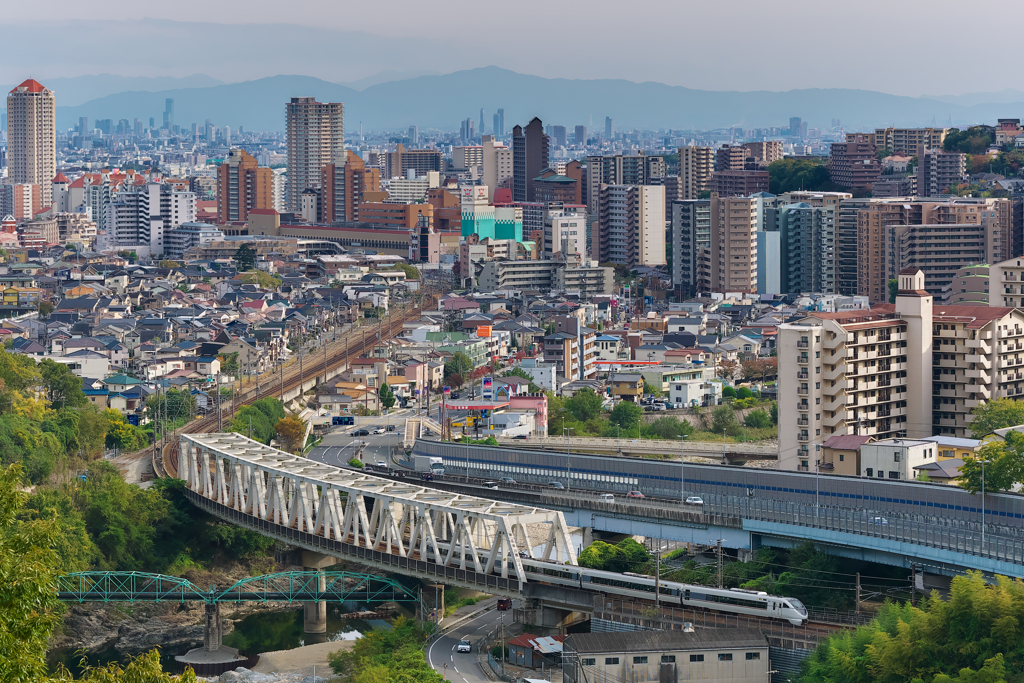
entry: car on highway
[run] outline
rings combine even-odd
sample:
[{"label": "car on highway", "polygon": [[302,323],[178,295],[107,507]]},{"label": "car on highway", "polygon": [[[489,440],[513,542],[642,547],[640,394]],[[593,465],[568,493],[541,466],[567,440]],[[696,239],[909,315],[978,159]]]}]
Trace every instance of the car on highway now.
[{"label": "car on highway", "polygon": [[878,516],[869,518],[869,523],[873,525],[888,525],[888,520],[884,517],[876,517]]},{"label": "car on highway", "polygon": [[375,435],[383,434],[387,433],[384,427],[375,427],[377,428],[373,429],[371,433]]},{"label": "car on highway", "polygon": [[563,490],[565,489],[565,487],[561,482],[555,481],[549,483],[549,486],[554,489]]},{"label": "car on highway", "polygon": [[513,479],[509,477],[504,477],[500,479],[500,483],[502,484],[511,485],[515,485],[517,482]]},{"label": "car on highway", "polygon": [[376,467],[382,469],[388,469],[389,466],[387,462],[381,460],[377,460],[375,464]]},{"label": "car on highway", "polygon": [[644,498],[644,494],[642,492],[634,490],[635,491],[629,491],[627,494],[627,498]]},{"label": "car on highway", "polygon": [[471,652],[471,643],[468,639],[462,639],[459,643],[456,650],[460,653],[467,653]]},{"label": "car on highway", "polygon": [[614,494],[610,493],[603,493],[598,496],[599,500],[609,502],[614,502]]},{"label": "car on highway", "polygon": [[513,437],[513,439],[520,440],[528,440],[530,436],[526,435],[517,435]]},{"label": "car on highway", "polygon": [[482,484],[483,487],[488,489],[497,490],[499,486],[499,482],[495,481],[487,481]]},{"label": "car on highway", "polygon": [[[497,602],[497,610],[502,611],[512,610],[512,600],[509,598],[499,598]],[[520,555],[522,558],[522,551]]]},{"label": "car on highway", "polygon": [[704,503],[703,499],[698,496],[690,496],[685,499],[685,503],[688,505],[703,505]]},{"label": "car on highway", "polygon": [[357,429],[350,433],[350,436],[356,437],[361,436],[367,436],[371,433],[366,429]]}]

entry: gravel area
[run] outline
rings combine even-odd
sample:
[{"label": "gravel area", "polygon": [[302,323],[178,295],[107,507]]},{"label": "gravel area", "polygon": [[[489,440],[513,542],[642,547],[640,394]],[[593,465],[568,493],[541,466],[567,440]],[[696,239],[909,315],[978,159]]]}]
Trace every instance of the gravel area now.
[{"label": "gravel area", "polygon": [[258,664],[252,670],[259,673],[299,673],[305,676],[313,674],[315,665],[317,677],[329,677],[333,675],[328,664],[328,654],[335,651],[351,649],[354,645],[354,641],[344,640],[313,644],[289,650],[269,652],[261,654]]}]

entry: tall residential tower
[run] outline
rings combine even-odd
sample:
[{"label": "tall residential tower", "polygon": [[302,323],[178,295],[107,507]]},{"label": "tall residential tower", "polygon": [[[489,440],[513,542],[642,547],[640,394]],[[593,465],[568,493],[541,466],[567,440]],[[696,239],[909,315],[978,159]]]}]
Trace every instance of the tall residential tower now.
[{"label": "tall residential tower", "polygon": [[312,97],[294,97],[286,105],[286,120],[288,159],[288,208],[292,211],[301,211],[302,205],[301,195],[305,189],[320,189],[322,167],[333,162],[336,154],[344,149],[344,103],[319,103]]},{"label": "tall residential tower", "polygon": [[7,100],[8,126],[8,150],[9,182],[13,184],[30,184],[39,185],[43,206],[49,206],[52,198],[51,182],[56,175],[55,97],[53,92],[30,78],[10,91]]}]

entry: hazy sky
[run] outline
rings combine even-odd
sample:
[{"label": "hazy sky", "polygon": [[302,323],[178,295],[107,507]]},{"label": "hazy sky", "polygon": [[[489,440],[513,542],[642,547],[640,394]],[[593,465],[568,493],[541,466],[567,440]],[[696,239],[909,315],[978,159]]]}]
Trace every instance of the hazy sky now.
[{"label": "hazy sky", "polygon": [[[304,74],[338,82],[351,82],[383,70],[447,72],[489,64],[539,76],[571,78],[621,78],[716,90],[785,90],[799,88],[862,88],[906,95],[962,93],[1024,87],[1011,68],[1019,56],[1019,27],[1024,7],[1018,0],[980,0],[971,4],[946,0],[863,0],[856,2],[719,0],[711,2],[576,0],[522,0],[516,3],[447,0],[437,3],[408,0],[351,3],[326,0],[178,0],[173,3],[121,3],[115,8],[72,0],[51,0],[45,4],[48,22],[39,25],[39,3],[8,3],[0,27],[0,44],[5,47],[0,66],[0,82],[14,82],[28,73],[39,78],[96,74],[181,76],[200,73],[235,82],[278,74]],[[969,36],[959,31],[957,13],[969,18],[977,30]]]}]

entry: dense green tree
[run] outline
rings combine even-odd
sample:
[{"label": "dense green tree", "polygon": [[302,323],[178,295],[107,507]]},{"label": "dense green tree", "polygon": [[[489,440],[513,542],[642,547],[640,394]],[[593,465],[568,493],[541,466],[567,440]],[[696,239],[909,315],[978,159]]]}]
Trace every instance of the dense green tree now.
[{"label": "dense green tree", "polygon": [[965,130],[953,129],[948,132],[943,141],[943,149],[948,152],[956,151],[968,154],[984,154],[994,142],[992,135],[986,129],[979,127],[972,127]]},{"label": "dense green tree", "polygon": [[223,374],[234,376],[238,374],[239,370],[238,357],[238,352],[236,352],[219,354],[217,357],[220,362],[220,369]]},{"label": "dense green tree", "polygon": [[731,406],[723,405],[715,408],[712,414],[712,431],[719,434],[725,434],[728,429],[735,424],[735,412]]},{"label": "dense green tree", "polygon": [[382,406],[386,409],[392,408],[396,402],[396,398],[393,391],[386,382],[381,385],[378,393],[378,397]]},{"label": "dense green tree", "polygon": [[20,490],[23,474],[19,466],[9,466],[0,471],[0,681],[16,683],[33,683],[46,679],[46,658],[47,642],[59,619],[61,607],[54,589],[56,577],[62,572],[61,557],[56,549],[60,544],[57,522],[51,513],[42,519],[21,519],[28,496]]},{"label": "dense green tree", "polygon": [[752,428],[765,429],[772,427],[773,425],[772,417],[767,412],[762,409],[757,409],[748,413],[744,419],[744,424],[748,427]]},{"label": "dense green tree", "polygon": [[285,417],[285,411],[279,399],[265,398],[254,402],[248,406],[244,406],[237,411],[235,419],[232,424],[232,430],[244,436],[249,436],[251,426],[251,438],[266,444],[269,444],[276,434],[275,427],[278,422]]},{"label": "dense green tree", "polygon": [[444,370],[444,374],[445,378],[457,374],[464,377],[473,370],[473,364],[470,358],[464,353],[460,351],[456,351],[451,358],[445,363]]},{"label": "dense green tree", "polygon": [[519,367],[515,367],[506,371],[502,376],[505,377],[513,377],[513,376],[528,380],[530,383],[528,390],[531,393],[542,393],[542,389],[533,383],[533,378],[526,371]]},{"label": "dense green tree", "polygon": [[37,386],[41,379],[39,369],[34,358],[26,355],[0,350],[0,380],[3,384],[0,391],[8,391],[25,392],[28,388]]},{"label": "dense green tree", "polygon": [[769,192],[776,195],[798,190],[819,191],[832,191],[845,189],[834,184],[831,180],[830,174],[823,162],[812,160],[786,158],[772,163],[768,166],[769,180]]},{"label": "dense green tree", "polygon": [[769,412],[771,419],[773,425],[778,425],[779,411],[777,402],[773,401],[770,406]]},{"label": "dense green tree", "polygon": [[29,498],[19,515],[20,520],[52,520],[56,523],[53,548],[59,555],[62,572],[84,571],[92,567],[99,560],[99,552],[88,533],[84,520],[68,491],[64,488],[43,488]]},{"label": "dense green tree", "polygon": [[1024,424],[1024,401],[1007,398],[998,398],[974,407],[971,412],[973,417],[970,423],[972,434],[975,439],[980,439],[990,434],[995,430]]},{"label": "dense green tree", "polygon": [[581,552],[577,560],[580,565],[588,568],[615,572],[636,571],[652,559],[644,547],[632,538],[627,538],[615,545],[600,541],[594,541]]},{"label": "dense green tree", "polygon": [[616,424],[625,429],[631,429],[642,418],[643,410],[636,404],[630,401],[622,400],[613,408],[609,416],[612,423]]},{"label": "dense green tree", "polygon": [[644,433],[644,437],[653,437],[665,439],[674,440],[683,435],[690,435],[695,431],[692,425],[686,421],[673,416],[662,416],[645,426]]},{"label": "dense green tree", "polygon": [[58,363],[48,358],[44,358],[39,366],[46,397],[53,408],[58,410],[64,407],[79,408],[87,402],[83,389],[82,380],[74,374],[68,365]]},{"label": "dense green tree", "polygon": [[749,388],[745,387],[741,387],[736,390],[736,395],[735,393],[737,399],[748,399],[753,397],[753,392]]},{"label": "dense green tree", "polygon": [[596,418],[602,413],[602,398],[590,388],[583,388],[566,401],[566,408],[576,421],[585,422]]},{"label": "dense green tree", "polygon": [[1024,434],[1011,430],[1006,435],[1005,441],[994,440],[984,444],[979,451],[976,457],[967,457],[960,471],[959,485],[973,493],[981,492],[983,479],[986,492],[1003,491],[1011,490],[1016,484],[1024,483]]},{"label": "dense green tree", "polygon": [[39,312],[40,318],[46,320],[55,308],[52,302],[46,301],[40,301],[37,307]]},{"label": "dense green tree", "polygon": [[889,304],[895,304],[899,289],[898,283],[898,279],[889,279],[887,284],[889,293]]},{"label": "dense green tree", "polygon": [[237,272],[244,272],[249,271],[255,268],[256,253],[253,248],[244,242],[235,252],[234,259],[236,263]]},{"label": "dense green tree", "polygon": [[444,676],[431,668],[427,662],[422,646],[427,636],[414,621],[403,616],[396,619],[390,629],[378,628],[358,639],[350,651],[337,651],[329,654],[328,660],[334,672],[341,676],[342,683],[444,683]]}]

